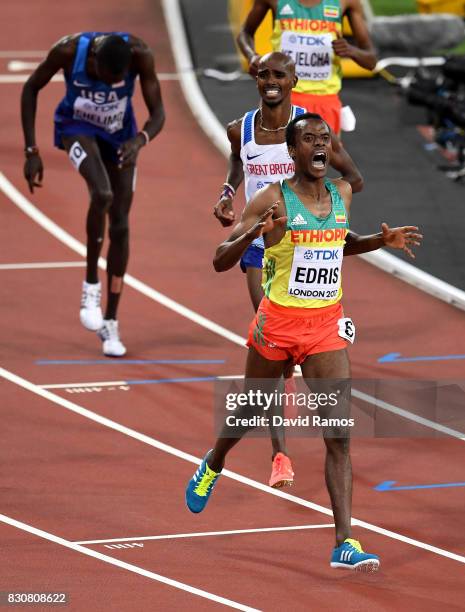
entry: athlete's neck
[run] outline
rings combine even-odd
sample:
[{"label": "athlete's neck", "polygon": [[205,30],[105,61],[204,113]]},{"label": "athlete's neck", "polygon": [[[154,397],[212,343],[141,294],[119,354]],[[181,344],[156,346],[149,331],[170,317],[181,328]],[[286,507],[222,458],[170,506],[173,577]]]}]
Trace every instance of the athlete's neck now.
[{"label": "athlete's neck", "polygon": [[283,102],[274,106],[270,106],[261,101],[260,107],[261,121],[262,126],[270,130],[274,130],[281,127],[286,126],[290,119],[292,105],[290,99],[281,101]]},{"label": "athlete's neck", "polygon": [[325,177],[318,178],[304,172],[297,171],[291,179],[288,179],[288,183],[295,192],[314,199],[318,202],[324,198],[327,192],[325,185]]}]

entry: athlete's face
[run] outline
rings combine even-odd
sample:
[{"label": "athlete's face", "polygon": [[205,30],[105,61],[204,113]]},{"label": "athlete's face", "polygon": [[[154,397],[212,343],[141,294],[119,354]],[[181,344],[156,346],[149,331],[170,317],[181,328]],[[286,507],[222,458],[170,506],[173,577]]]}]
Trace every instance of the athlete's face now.
[{"label": "athlete's face", "polygon": [[290,147],[289,152],[295,163],[296,171],[300,171],[315,178],[321,178],[326,175],[331,149],[331,138],[328,126],[320,120],[307,119],[301,121],[296,124],[296,130],[295,147]]},{"label": "athlete's face", "polygon": [[295,85],[297,81],[293,71],[289,65],[285,65],[282,61],[274,59],[260,62],[257,74],[257,85],[259,93],[264,103],[270,106],[275,106],[279,104],[289,97],[292,89]]}]

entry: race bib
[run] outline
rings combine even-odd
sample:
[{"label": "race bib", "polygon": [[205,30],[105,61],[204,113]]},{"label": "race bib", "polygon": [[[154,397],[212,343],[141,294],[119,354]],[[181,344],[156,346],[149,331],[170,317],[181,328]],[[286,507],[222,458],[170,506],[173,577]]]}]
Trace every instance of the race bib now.
[{"label": "race bib", "polygon": [[74,103],[74,112],[73,117],[75,120],[84,121],[101,128],[109,133],[113,133],[122,129],[125,114],[127,106],[128,98],[126,97],[111,102],[97,103],[85,97],[77,97]]},{"label": "race bib", "polygon": [[331,34],[303,34],[290,31],[283,31],[281,41],[281,51],[286,54],[292,57],[296,66],[296,74],[299,79],[304,80],[327,80],[331,77],[332,69],[332,59],[333,55],[332,42],[333,38]]},{"label": "race bib", "polygon": [[288,294],[295,297],[306,299],[332,300],[337,297],[341,282],[341,271],[343,255],[343,247],[314,248],[310,249],[304,246],[295,246],[294,254],[288,288]]},{"label": "race bib", "polygon": [[339,336],[353,344],[355,337],[355,326],[353,322],[350,318],[342,318],[338,320],[338,334]]}]

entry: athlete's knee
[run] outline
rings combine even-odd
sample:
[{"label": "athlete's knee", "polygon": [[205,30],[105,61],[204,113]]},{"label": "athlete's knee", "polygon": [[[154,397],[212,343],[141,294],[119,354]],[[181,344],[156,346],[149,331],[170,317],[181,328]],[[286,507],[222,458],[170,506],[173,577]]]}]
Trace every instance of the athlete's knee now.
[{"label": "athlete's knee", "polygon": [[121,244],[127,241],[129,236],[129,227],[128,218],[129,217],[125,216],[117,219],[110,220],[109,235],[111,242],[115,242]]},{"label": "athlete's knee", "polygon": [[106,212],[110,207],[112,203],[113,199],[113,192],[108,188],[96,188],[92,190],[91,197],[91,207],[96,210],[100,212]]},{"label": "athlete's knee", "polygon": [[329,454],[340,455],[348,455],[350,448],[350,437],[347,428],[341,427],[332,427],[330,431],[324,433],[324,439],[327,451]]}]

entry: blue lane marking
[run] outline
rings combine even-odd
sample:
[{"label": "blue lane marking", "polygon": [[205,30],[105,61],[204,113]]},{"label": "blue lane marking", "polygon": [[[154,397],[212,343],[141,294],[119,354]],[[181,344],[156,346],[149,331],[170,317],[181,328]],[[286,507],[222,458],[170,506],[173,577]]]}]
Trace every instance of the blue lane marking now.
[{"label": "blue lane marking", "polygon": [[125,384],[130,385],[152,384],[173,383],[201,382],[209,381],[213,381],[217,380],[217,376],[211,376],[207,377],[201,377],[179,378],[156,379],[138,380],[131,380],[125,381]]},{"label": "blue lane marking", "polygon": [[384,492],[385,491],[409,490],[420,489],[444,488],[453,487],[465,487],[465,482],[451,483],[436,484],[422,485],[398,486],[392,486],[398,481],[384,481],[379,484],[373,489]]},{"label": "blue lane marking", "polygon": [[420,361],[435,361],[448,360],[465,359],[465,354],[450,355],[438,356],[428,356],[406,357],[401,357],[401,353],[392,352],[394,353],[389,353],[383,356],[378,359],[378,363],[400,363]]},{"label": "blue lane marking", "polygon": [[132,364],[140,365],[151,364],[224,364],[227,360],[213,359],[207,359],[203,360],[199,359],[184,359],[178,360],[172,359],[150,360],[132,360],[110,359],[103,360],[38,360],[34,363],[37,365],[93,365],[104,364],[109,365]]}]

